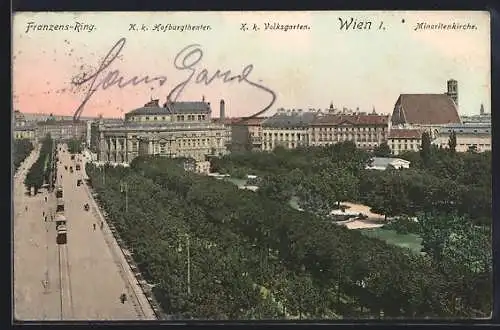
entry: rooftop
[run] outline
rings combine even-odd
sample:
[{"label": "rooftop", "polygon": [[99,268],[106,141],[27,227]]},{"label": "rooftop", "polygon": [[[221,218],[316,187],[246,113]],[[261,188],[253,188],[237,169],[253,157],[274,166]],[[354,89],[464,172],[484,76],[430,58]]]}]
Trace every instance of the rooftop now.
[{"label": "rooftop", "polygon": [[359,114],[348,115],[330,114],[326,114],[317,117],[312,124],[315,125],[340,125],[344,124],[353,125],[387,125],[389,121],[389,115]]},{"label": "rooftop", "polygon": [[86,126],[87,125],[85,121],[80,120],[76,121],[72,120],[57,120],[49,119],[51,120],[39,121],[37,123],[38,126],[82,126],[82,125]]},{"label": "rooftop", "polygon": [[439,134],[447,134],[453,131],[458,134],[486,134],[491,135],[491,124],[477,123],[472,124],[454,125],[448,125],[439,128]]},{"label": "rooftop", "polygon": [[303,112],[300,111],[296,112],[291,112],[287,113],[279,112],[272,116],[262,121],[262,126],[265,127],[288,128],[295,127],[304,127],[310,125],[315,118],[318,113],[312,112]]},{"label": "rooftop", "polygon": [[456,106],[452,99],[446,94],[401,94],[396,103],[392,116],[392,125],[405,124],[432,125],[439,125],[451,123],[461,123]]},{"label": "rooftop", "polygon": [[240,120],[235,122],[235,124],[249,126],[257,126],[262,124],[264,120],[268,119],[270,117],[253,117],[255,118],[251,118],[245,119],[241,118]]},{"label": "rooftop", "polygon": [[241,118],[239,117],[234,117],[230,118],[225,118],[221,120],[220,118],[212,118],[212,122],[217,123],[221,123],[227,125],[231,125],[237,123],[241,121]]},{"label": "rooftop", "polygon": [[371,163],[366,167],[369,169],[385,169],[390,165],[394,165],[398,163],[402,163],[408,165],[410,164],[410,162],[406,160],[400,158],[378,157],[374,157],[371,159]]},{"label": "rooftop", "polygon": [[157,115],[193,113],[210,113],[210,104],[206,102],[201,101],[191,102],[169,102],[165,103],[163,107],[159,106],[158,100],[154,100],[149,102],[142,107],[131,111],[124,115],[127,117],[133,115]]},{"label": "rooftop", "polygon": [[422,135],[423,131],[418,129],[398,129],[392,128],[389,134],[389,139],[399,138],[410,139],[420,139]]},{"label": "rooftop", "polygon": [[36,128],[36,126],[34,125],[21,125],[17,126],[14,126],[14,131],[24,131],[35,130]]}]

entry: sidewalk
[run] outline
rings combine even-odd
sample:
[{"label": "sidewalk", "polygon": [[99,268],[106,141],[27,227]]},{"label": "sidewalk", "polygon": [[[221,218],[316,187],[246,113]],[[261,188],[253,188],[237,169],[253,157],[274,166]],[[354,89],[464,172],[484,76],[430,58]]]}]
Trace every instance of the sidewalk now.
[{"label": "sidewalk", "polygon": [[[102,214],[88,186],[84,184],[84,188],[90,199],[91,209],[103,223],[102,233],[106,242],[114,256],[117,260],[123,272],[124,280],[128,283],[134,294],[134,298],[139,306],[144,317],[144,319],[151,320],[156,320],[157,318],[153,309],[131,269],[129,264],[126,259],[122,249],[121,249],[112,233],[110,228],[106,220]],[[82,167],[82,175],[85,171],[85,162]]]}]

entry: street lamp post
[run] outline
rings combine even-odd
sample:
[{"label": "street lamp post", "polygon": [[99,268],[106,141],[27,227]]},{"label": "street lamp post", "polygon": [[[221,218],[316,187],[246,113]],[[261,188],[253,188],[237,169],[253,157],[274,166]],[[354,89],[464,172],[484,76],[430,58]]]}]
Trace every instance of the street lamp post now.
[{"label": "street lamp post", "polygon": [[103,185],[105,185],[105,164],[103,164],[101,168],[102,175]]},{"label": "street lamp post", "polygon": [[189,296],[191,293],[191,289],[190,284],[191,280],[190,271],[190,239],[189,234],[186,234],[187,246],[187,291]]}]

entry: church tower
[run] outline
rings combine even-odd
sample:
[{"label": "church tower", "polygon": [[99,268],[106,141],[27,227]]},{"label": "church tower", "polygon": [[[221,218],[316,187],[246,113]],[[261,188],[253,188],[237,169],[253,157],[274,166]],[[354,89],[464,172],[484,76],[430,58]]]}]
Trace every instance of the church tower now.
[{"label": "church tower", "polygon": [[456,80],[452,79],[451,79],[447,81],[447,93],[446,93],[454,102],[457,107],[458,107],[458,83]]}]

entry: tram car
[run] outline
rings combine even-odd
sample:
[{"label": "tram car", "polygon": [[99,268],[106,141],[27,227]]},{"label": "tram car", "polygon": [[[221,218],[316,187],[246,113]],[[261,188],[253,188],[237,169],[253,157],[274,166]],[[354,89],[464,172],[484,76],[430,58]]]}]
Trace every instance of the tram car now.
[{"label": "tram car", "polygon": [[60,225],[57,227],[56,228],[57,232],[56,241],[59,245],[67,244],[67,228],[65,224],[64,225]]},{"label": "tram car", "polygon": [[64,214],[65,205],[64,204],[64,200],[62,198],[58,198],[56,204],[56,214]]},{"label": "tram car", "polygon": [[66,218],[64,214],[59,213],[58,215],[57,213],[55,219],[57,236],[56,238],[57,244],[66,244],[67,242],[67,222]]},{"label": "tram car", "polygon": [[63,196],[63,190],[62,186],[57,186],[56,189],[56,198],[60,199],[58,198],[61,198],[62,200]]}]

